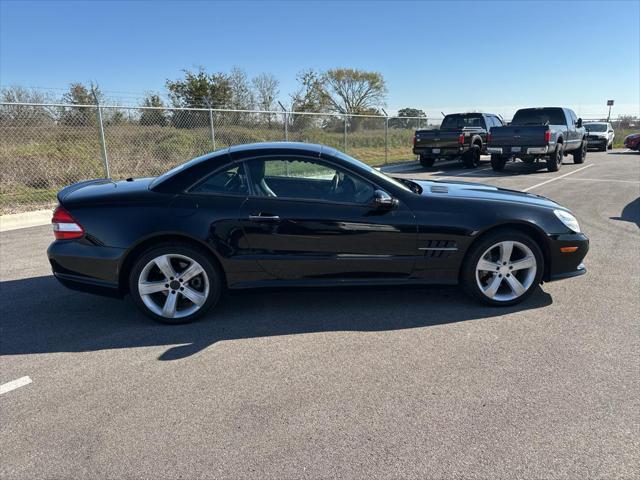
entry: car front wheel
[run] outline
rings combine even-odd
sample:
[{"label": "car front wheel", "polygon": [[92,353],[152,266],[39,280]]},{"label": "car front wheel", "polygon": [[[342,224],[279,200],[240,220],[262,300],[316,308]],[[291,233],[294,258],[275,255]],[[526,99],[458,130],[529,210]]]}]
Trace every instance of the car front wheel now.
[{"label": "car front wheel", "polygon": [[472,247],[465,261],[461,275],[461,280],[464,288],[470,296],[484,303],[492,305],[504,306],[516,304],[522,301],[532,294],[540,283],[544,269],[544,262],[542,253],[537,243],[525,234],[517,231],[504,230],[488,235]]},{"label": "car front wheel", "polygon": [[136,305],[147,315],[158,322],[172,324],[188,323],[200,317],[219,300],[222,287],[222,276],[217,268],[204,252],[189,245],[166,245],[150,248],[136,260],[130,275],[129,290]]}]

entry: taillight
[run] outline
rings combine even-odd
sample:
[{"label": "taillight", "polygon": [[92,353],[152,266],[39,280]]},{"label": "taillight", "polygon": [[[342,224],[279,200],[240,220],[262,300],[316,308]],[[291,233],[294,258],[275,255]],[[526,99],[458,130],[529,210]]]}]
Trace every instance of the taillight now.
[{"label": "taillight", "polygon": [[81,238],[84,234],[84,230],[80,224],[74,219],[68,211],[61,206],[58,206],[55,210],[53,214],[52,220],[54,235],[57,240]]},{"label": "taillight", "polygon": [[458,140],[460,145],[463,145],[464,143],[464,134],[460,134]]},{"label": "taillight", "polygon": [[551,132],[552,131],[549,130],[545,131],[544,139],[545,143],[549,143],[551,139]]},{"label": "taillight", "polygon": [[487,133],[487,143],[490,143],[492,140],[492,135],[489,131],[489,133]]},{"label": "taillight", "polygon": [[416,135],[414,135],[413,138],[413,143],[414,147],[416,145],[417,139]]}]

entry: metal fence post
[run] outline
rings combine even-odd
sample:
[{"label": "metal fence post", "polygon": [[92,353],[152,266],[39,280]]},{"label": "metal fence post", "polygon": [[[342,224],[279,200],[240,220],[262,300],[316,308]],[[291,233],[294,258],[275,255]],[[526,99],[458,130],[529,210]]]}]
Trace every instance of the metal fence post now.
[{"label": "metal fence post", "polygon": [[344,115],[344,126],[343,145],[343,149],[346,154],[347,148],[347,131],[348,127],[347,126],[348,116],[346,115]]},{"label": "metal fence post", "polygon": [[104,169],[106,178],[110,178],[110,172],[107,152],[103,122],[102,109],[98,102],[96,97],[97,110],[100,138],[101,147]]},{"label": "metal fence post", "polygon": [[388,162],[388,125],[389,119],[387,115],[385,118],[384,136],[385,134],[385,166]]},{"label": "metal fence post", "polygon": [[288,135],[288,125],[289,121],[288,112],[285,111],[284,114],[284,125],[285,141],[289,142]]},{"label": "metal fence post", "polygon": [[216,150],[215,127],[214,129],[213,112],[211,108],[209,110],[210,130],[213,148],[213,150]]}]

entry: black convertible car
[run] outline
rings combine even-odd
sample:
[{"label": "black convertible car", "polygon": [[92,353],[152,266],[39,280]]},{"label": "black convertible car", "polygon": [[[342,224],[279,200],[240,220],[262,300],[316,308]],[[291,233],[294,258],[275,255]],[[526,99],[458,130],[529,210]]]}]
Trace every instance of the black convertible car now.
[{"label": "black convertible car", "polygon": [[58,193],[59,204],[52,219],[56,239],[47,251],[56,278],[68,287],[116,296],[131,294],[136,304],[147,314],[160,322],[179,323],[195,320],[218,301],[223,288],[235,289],[274,286],[319,286],[401,284],[461,284],[472,297],[491,305],[510,305],[524,300],[540,283],[585,274],[582,261],[588,250],[588,241],[574,216],[565,208],[544,197],[472,183],[395,179],[327,146],[292,143],[264,143],[232,147],[193,159],[156,178],[86,181],[66,187]]}]

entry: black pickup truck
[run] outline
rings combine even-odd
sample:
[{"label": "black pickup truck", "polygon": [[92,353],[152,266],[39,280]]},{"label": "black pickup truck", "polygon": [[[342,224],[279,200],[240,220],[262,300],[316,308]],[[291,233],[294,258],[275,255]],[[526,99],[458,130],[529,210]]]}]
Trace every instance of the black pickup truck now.
[{"label": "black pickup truck", "polygon": [[413,153],[419,156],[421,164],[425,167],[432,167],[436,159],[462,157],[465,168],[476,168],[479,164],[481,154],[486,154],[486,146],[487,134],[492,127],[502,126],[503,122],[495,114],[475,113],[456,113],[445,116],[439,129],[416,130],[414,138]]},{"label": "black pickup truck", "polygon": [[548,171],[557,172],[561,166],[564,156],[572,153],[574,162],[579,164],[585,161],[587,150],[586,132],[581,120],[571,109],[556,107],[519,109],[508,126],[495,127],[490,130],[487,149],[491,156],[491,163],[493,170],[502,171],[507,161],[511,159],[518,159],[527,163],[532,163],[545,158]]}]

